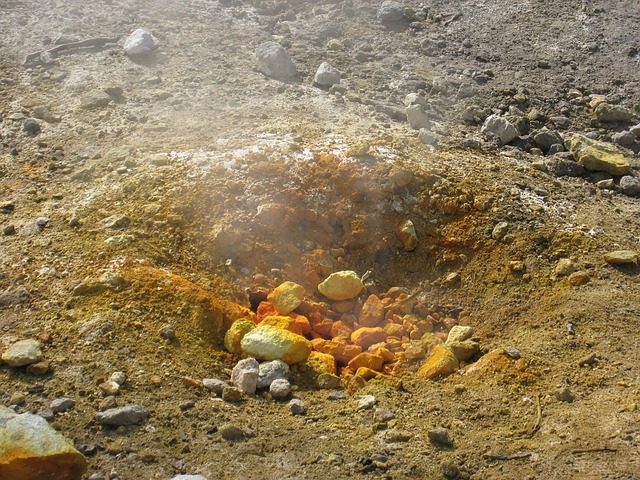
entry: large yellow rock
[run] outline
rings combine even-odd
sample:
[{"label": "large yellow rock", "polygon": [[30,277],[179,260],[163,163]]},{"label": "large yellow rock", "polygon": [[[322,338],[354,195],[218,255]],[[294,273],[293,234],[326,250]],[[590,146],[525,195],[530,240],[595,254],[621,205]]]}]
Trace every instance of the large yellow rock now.
[{"label": "large yellow rock", "polygon": [[290,331],[299,335],[303,335],[310,332],[311,328],[307,318],[301,315],[297,315],[296,317],[275,315],[276,316],[266,316],[259,324],[260,326],[264,326],[268,325]]},{"label": "large yellow rock", "polygon": [[281,359],[288,364],[292,364],[305,361],[308,357],[311,351],[311,344],[305,337],[277,327],[269,325],[260,325],[245,335],[241,341],[241,346],[242,352],[248,356],[252,356],[257,359],[270,361],[271,360]]},{"label": "large yellow rock", "polygon": [[293,282],[288,281],[283,283],[268,295],[267,300],[272,303],[276,310],[281,315],[285,315],[296,309],[303,301],[305,293],[304,287]]},{"label": "large yellow rock", "polygon": [[341,271],[333,273],[318,285],[318,289],[321,294],[332,300],[347,300],[356,297],[362,290],[364,286],[359,276],[353,271]]},{"label": "large yellow rock", "polygon": [[18,415],[14,411],[0,406],[0,479],[13,480],[80,480],[87,469],[87,460],[64,437],[49,426],[46,420],[39,416],[26,413]]},{"label": "large yellow rock", "polygon": [[237,319],[231,326],[224,336],[224,347],[230,352],[236,354],[241,354],[242,350],[240,344],[245,335],[257,326],[252,321],[245,319]]},{"label": "large yellow rock", "polygon": [[624,175],[628,173],[630,169],[630,165],[628,161],[625,157],[614,145],[607,143],[594,140],[579,134],[575,134],[566,140],[566,144],[576,160],[588,170],[593,171],[604,171],[614,175]]},{"label": "large yellow rock", "polygon": [[425,362],[418,371],[418,375],[424,378],[431,379],[441,376],[450,374],[456,371],[459,366],[459,362],[450,347],[444,344],[440,344],[433,347],[429,356]]}]

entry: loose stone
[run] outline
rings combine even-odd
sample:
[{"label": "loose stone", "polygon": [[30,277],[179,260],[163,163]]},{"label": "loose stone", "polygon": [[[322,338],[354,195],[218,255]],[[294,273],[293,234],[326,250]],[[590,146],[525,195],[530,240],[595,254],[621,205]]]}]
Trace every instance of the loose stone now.
[{"label": "loose stone", "polygon": [[259,363],[253,358],[248,358],[239,361],[233,369],[231,377],[231,382],[243,392],[243,393],[251,395],[255,393],[257,387],[259,372]]},{"label": "loose stone", "polygon": [[149,31],[141,28],[134,31],[126,40],[124,46],[125,53],[130,56],[139,56],[151,53],[158,48],[159,42]]},{"label": "loose stone", "polygon": [[291,385],[289,381],[285,379],[276,379],[270,384],[269,391],[272,397],[276,400],[281,400],[287,398],[291,392]]},{"label": "loose stone", "polygon": [[431,442],[440,445],[447,447],[452,447],[453,445],[452,441],[446,428],[438,427],[428,430],[428,437]]},{"label": "loose stone", "polygon": [[290,373],[290,368],[283,360],[274,360],[269,362],[265,362],[259,365],[259,371],[257,383],[257,388],[268,388],[275,380],[288,380]]},{"label": "loose stone", "polygon": [[236,426],[231,424],[225,424],[220,427],[219,431],[223,439],[230,441],[242,441],[245,437],[243,430]]},{"label": "loose stone", "polygon": [[373,408],[377,402],[377,400],[374,396],[370,395],[365,395],[357,399],[357,401],[356,406],[357,410],[367,410]]},{"label": "loose stone", "polygon": [[225,388],[230,386],[225,382],[218,379],[203,379],[202,383],[205,387],[212,392],[220,396]]},{"label": "loose stone", "polygon": [[321,86],[331,86],[340,83],[341,73],[334,67],[327,62],[323,62],[319,67],[314,77],[314,83]]},{"label": "loose stone", "polygon": [[138,424],[149,416],[149,410],[145,407],[141,405],[132,405],[128,406],[110,409],[96,414],[96,421],[101,424],[113,426],[122,426]]},{"label": "loose stone", "polygon": [[306,412],[306,408],[304,403],[302,400],[298,399],[292,399],[289,403],[289,408],[292,414],[297,415],[302,415]]},{"label": "loose stone", "polygon": [[42,353],[39,341],[32,339],[28,339],[19,341],[10,346],[2,355],[1,359],[11,367],[20,367],[32,364],[38,362],[42,359]]},{"label": "loose stone", "polygon": [[75,406],[75,400],[68,398],[59,398],[53,400],[50,405],[51,410],[56,413],[62,413],[67,411],[71,409]]},{"label": "loose stone", "polygon": [[355,271],[340,271],[332,274],[321,283],[318,286],[319,293],[332,300],[347,300],[355,297],[361,292],[364,287],[362,281]]},{"label": "loose stone", "polygon": [[277,43],[272,41],[268,41],[261,44],[256,51],[256,59],[258,70],[270,77],[283,80],[292,78],[297,75],[297,69],[295,64],[284,47]]},{"label": "loose stone", "polygon": [[604,255],[605,261],[610,264],[629,264],[636,263],[639,256],[637,252],[629,250],[621,250],[610,252]]}]

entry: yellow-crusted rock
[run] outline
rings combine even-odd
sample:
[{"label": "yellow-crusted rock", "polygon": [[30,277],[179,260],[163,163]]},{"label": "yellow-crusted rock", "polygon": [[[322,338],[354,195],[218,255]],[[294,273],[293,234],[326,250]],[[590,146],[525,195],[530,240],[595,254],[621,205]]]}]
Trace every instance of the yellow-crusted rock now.
[{"label": "yellow-crusted rock", "polygon": [[593,171],[604,171],[614,175],[624,175],[630,171],[630,164],[625,157],[614,145],[594,140],[579,134],[575,134],[566,140],[566,144],[576,160],[588,170]]},{"label": "yellow-crusted rock", "polygon": [[13,480],[80,480],[87,469],[87,460],[60,434],[51,428],[45,419],[39,416],[27,413],[18,415],[14,411],[0,406],[0,479]]},{"label": "yellow-crusted rock", "polygon": [[448,375],[456,371],[459,366],[459,362],[450,347],[444,344],[440,344],[433,347],[429,356],[425,362],[418,371],[418,375],[424,378],[431,379],[444,375]]},{"label": "yellow-crusted rock", "polygon": [[308,368],[316,373],[317,375],[326,374],[336,375],[336,362],[335,358],[331,355],[326,353],[322,353],[317,351],[311,351],[306,361],[306,364]]},{"label": "yellow-crusted rock", "polygon": [[458,341],[446,342],[446,345],[450,347],[454,354],[456,358],[460,361],[466,361],[470,359],[476,355],[479,351],[480,346],[478,342],[471,340],[466,340],[464,341]]},{"label": "yellow-crusted rock", "polygon": [[311,344],[305,337],[280,328],[269,325],[260,325],[245,335],[241,342],[241,349],[244,354],[262,360],[273,360],[280,359],[289,364],[299,363],[305,361],[308,357],[311,351]]},{"label": "yellow-crusted rock", "polygon": [[363,305],[357,322],[363,327],[374,327],[381,323],[384,319],[385,314],[384,309],[384,305],[380,299],[375,295],[371,294]]},{"label": "yellow-crusted rock", "polygon": [[258,324],[261,326],[272,326],[293,332],[299,335],[303,335],[309,332],[311,328],[307,318],[301,315],[294,316],[296,317],[284,316],[267,316]]},{"label": "yellow-crusted rock", "polygon": [[387,335],[383,328],[377,327],[362,327],[353,332],[351,336],[351,341],[356,345],[360,346],[363,350],[374,344],[382,342],[386,339]]},{"label": "yellow-crusted rock", "polygon": [[230,352],[236,354],[241,354],[242,352],[240,344],[245,335],[257,326],[249,320],[243,318],[236,320],[225,334],[224,339],[224,347]]},{"label": "yellow-crusted rock", "polygon": [[380,356],[365,352],[363,352],[354,357],[348,364],[349,368],[356,373],[360,368],[365,367],[372,370],[378,371],[382,370],[384,359]]},{"label": "yellow-crusted rock", "polygon": [[356,375],[365,379],[365,380],[369,380],[375,378],[377,378],[383,376],[383,374],[379,372],[369,368],[365,367],[361,367],[357,369]]},{"label": "yellow-crusted rock", "polygon": [[351,299],[357,296],[362,290],[364,286],[359,276],[353,271],[341,271],[333,273],[318,285],[318,291],[327,298],[338,301]]},{"label": "yellow-crusted rock", "polygon": [[305,293],[304,287],[293,282],[288,281],[283,283],[267,296],[268,301],[272,303],[278,313],[282,315],[285,315],[296,309],[303,301]]}]

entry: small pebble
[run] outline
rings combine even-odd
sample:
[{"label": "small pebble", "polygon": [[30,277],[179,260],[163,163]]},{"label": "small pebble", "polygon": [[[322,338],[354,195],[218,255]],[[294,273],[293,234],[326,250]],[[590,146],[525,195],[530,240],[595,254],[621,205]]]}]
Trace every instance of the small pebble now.
[{"label": "small pebble", "polygon": [[38,227],[42,227],[46,226],[49,222],[49,218],[45,217],[40,217],[36,219],[36,224]]},{"label": "small pebble", "polygon": [[339,400],[345,400],[346,398],[346,394],[342,392],[332,392],[328,394],[327,399],[332,401]]},{"label": "small pebble", "polygon": [[176,337],[176,332],[175,327],[171,324],[167,324],[162,327],[159,332],[160,336],[168,340],[174,340]]},{"label": "small pebble", "polygon": [[590,353],[590,354],[582,358],[577,362],[580,367],[585,366],[590,366],[596,363],[598,359],[596,353]]},{"label": "small pebble", "polygon": [[26,400],[26,396],[22,393],[13,393],[9,400],[9,405],[21,406],[25,404]]},{"label": "small pebble", "polygon": [[281,400],[287,398],[291,391],[291,385],[288,380],[282,379],[275,379],[271,384],[269,388],[270,393],[273,399],[277,400]]},{"label": "small pebble", "polygon": [[220,427],[219,431],[223,439],[231,441],[239,441],[244,439],[244,434],[242,430],[238,427],[234,425],[229,424],[225,424]]},{"label": "small pebble", "polygon": [[571,403],[575,400],[575,396],[568,387],[564,387],[554,392],[554,395],[559,401]]},{"label": "small pebble", "polygon": [[189,401],[182,402],[179,406],[179,407],[181,411],[185,411],[191,409],[195,407],[195,402],[191,400],[187,400]]},{"label": "small pebble", "polygon": [[304,403],[302,400],[298,399],[292,399],[289,403],[289,408],[292,414],[297,415],[302,415],[306,412],[306,408]]},{"label": "small pebble", "polygon": [[59,398],[53,400],[50,405],[50,408],[53,412],[58,413],[66,412],[74,407],[76,402],[70,398]]},{"label": "small pebble", "polygon": [[44,409],[40,411],[39,410],[38,415],[48,421],[49,421],[53,419],[55,415],[53,410],[49,409]]},{"label": "small pebble", "polygon": [[216,394],[220,396],[223,392],[224,388],[230,387],[227,383],[221,380],[217,379],[211,379],[203,379],[202,383],[207,389]]},{"label": "small pebble", "polygon": [[374,396],[370,395],[364,395],[357,400],[357,409],[360,410],[365,410],[373,408],[373,407],[377,402],[376,398]]},{"label": "small pebble", "polygon": [[117,406],[117,401],[115,397],[113,396],[108,396],[103,399],[100,403],[98,407],[100,411],[104,411],[110,409],[116,408]]},{"label": "small pebble", "polygon": [[390,421],[396,418],[395,414],[388,409],[384,408],[376,408],[375,412],[374,413],[374,420],[381,423],[385,423]]},{"label": "small pebble", "polygon": [[226,402],[240,402],[243,398],[243,394],[241,390],[235,387],[224,387],[222,391],[222,399]]}]

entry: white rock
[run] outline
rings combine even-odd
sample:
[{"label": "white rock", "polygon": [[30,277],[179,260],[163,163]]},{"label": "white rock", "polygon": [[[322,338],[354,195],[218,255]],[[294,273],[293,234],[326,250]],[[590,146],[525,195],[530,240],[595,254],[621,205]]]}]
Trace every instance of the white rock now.
[{"label": "white rock", "polygon": [[126,40],[124,46],[125,53],[128,55],[133,56],[145,55],[157,49],[159,44],[158,40],[147,30],[141,28],[134,31]]},{"label": "white rock", "polygon": [[377,402],[377,400],[374,396],[370,395],[365,395],[363,396],[358,398],[357,401],[357,409],[360,410],[365,410],[373,408]]},{"label": "white rock", "polygon": [[273,399],[279,400],[287,398],[291,391],[291,385],[289,381],[285,379],[276,379],[270,384],[269,390],[271,395]]},{"label": "white rock", "polygon": [[417,93],[410,93],[408,94],[407,94],[404,101],[404,105],[407,107],[416,104],[421,105],[426,108],[427,107],[427,103],[425,98],[421,95]]},{"label": "white rock", "polygon": [[289,408],[292,414],[297,415],[301,415],[305,413],[306,411],[306,407],[303,401],[299,399],[292,399],[289,403]]},{"label": "white rock", "polygon": [[423,144],[435,146],[437,143],[437,136],[432,132],[425,128],[420,128],[419,132],[418,133],[418,140]]},{"label": "white rock", "polygon": [[125,373],[120,371],[116,371],[110,376],[110,380],[116,383],[120,386],[124,385],[126,381],[126,375]]},{"label": "white rock", "polygon": [[447,339],[445,343],[450,344],[454,342],[462,342],[469,339],[473,336],[474,332],[473,328],[470,326],[465,326],[457,325],[453,326],[449,332]]},{"label": "white rock", "polygon": [[174,477],[170,480],[208,480],[207,478],[201,475],[179,475]]},{"label": "white rock", "polygon": [[259,371],[257,383],[257,388],[268,388],[274,381],[282,379],[283,380],[287,380],[290,375],[290,370],[288,364],[281,360],[273,360],[273,361],[261,363],[259,366]]},{"label": "white rock", "polygon": [[257,386],[259,371],[259,363],[253,358],[248,358],[239,361],[233,369],[231,377],[231,382],[243,392],[247,394],[254,394],[256,390]]},{"label": "white rock", "polygon": [[408,122],[411,128],[415,129],[419,129],[428,127],[429,122],[428,117],[423,106],[419,104],[414,104],[405,108],[405,113],[406,113]]},{"label": "white rock", "polygon": [[319,67],[314,77],[314,81],[317,85],[326,86],[331,86],[340,83],[341,73],[334,67],[327,62],[323,62]]},{"label": "white rock", "polygon": [[383,2],[378,11],[377,15],[380,20],[384,22],[390,22],[402,20],[404,17],[404,5],[398,1],[388,0]]},{"label": "white rock", "polygon": [[513,140],[520,135],[518,128],[505,118],[495,114],[493,114],[486,119],[481,131],[484,134],[492,135],[498,137],[502,142],[506,144]]},{"label": "white rock", "polygon": [[270,77],[278,79],[288,79],[297,76],[297,69],[295,64],[286,50],[279,43],[268,41],[261,44],[256,51],[256,59],[258,70]]},{"label": "white rock", "polygon": [[42,360],[42,353],[39,341],[32,339],[28,339],[26,340],[18,341],[9,347],[2,355],[2,360],[7,363],[11,367],[19,367],[32,364]]}]

